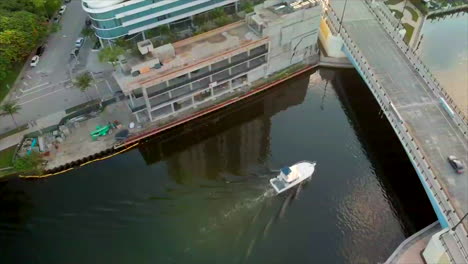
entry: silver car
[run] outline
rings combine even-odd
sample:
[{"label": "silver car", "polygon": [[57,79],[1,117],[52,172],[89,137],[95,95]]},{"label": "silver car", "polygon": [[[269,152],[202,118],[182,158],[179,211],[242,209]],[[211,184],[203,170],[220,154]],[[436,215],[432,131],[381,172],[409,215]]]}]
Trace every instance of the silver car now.
[{"label": "silver car", "polygon": [[464,166],[461,160],[459,159],[455,156],[452,155],[448,157],[448,161],[452,167],[458,174],[462,174],[464,171]]}]

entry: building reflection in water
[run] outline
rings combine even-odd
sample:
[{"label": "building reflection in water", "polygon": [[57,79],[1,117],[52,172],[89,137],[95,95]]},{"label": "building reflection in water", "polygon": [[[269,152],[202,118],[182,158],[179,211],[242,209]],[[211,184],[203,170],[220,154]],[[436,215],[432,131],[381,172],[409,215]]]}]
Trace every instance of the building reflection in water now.
[{"label": "building reflection in water", "polygon": [[295,79],[284,83],[261,94],[237,103],[207,116],[196,120],[191,123],[177,128],[154,138],[138,147],[147,164],[156,163],[163,159],[167,162],[168,172],[175,181],[180,184],[188,184],[195,177],[210,179],[218,179],[227,173],[240,177],[246,176],[247,169],[251,166],[267,162],[270,149],[270,143],[271,117],[277,113],[295,105],[299,105],[303,102],[307,92],[310,71]]}]

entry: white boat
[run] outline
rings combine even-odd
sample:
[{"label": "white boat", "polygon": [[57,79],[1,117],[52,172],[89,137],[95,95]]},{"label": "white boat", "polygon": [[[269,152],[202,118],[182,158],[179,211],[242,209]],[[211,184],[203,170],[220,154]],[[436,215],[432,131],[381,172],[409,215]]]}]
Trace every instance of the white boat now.
[{"label": "white boat", "polygon": [[280,174],[277,177],[270,179],[270,183],[278,194],[283,192],[297,185],[303,181],[310,178],[314,172],[315,168],[316,162],[303,161],[295,164],[289,167],[285,167],[280,170]]}]

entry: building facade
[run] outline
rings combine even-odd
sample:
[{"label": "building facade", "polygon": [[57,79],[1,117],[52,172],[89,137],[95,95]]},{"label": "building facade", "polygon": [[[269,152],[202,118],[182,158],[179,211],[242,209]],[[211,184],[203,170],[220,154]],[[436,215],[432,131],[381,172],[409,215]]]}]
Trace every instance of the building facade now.
[{"label": "building facade", "polygon": [[231,5],[237,8],[237,4],[238,0],[82,0],[82,6],[85,12],[87,12],[91,21],[97,37],[102,40],[111,40],[121,37],[134,35],[159,26],[189,19],[193,16],[216,8]]},{"label": "building facade", "polygon": [[321,19],[322,8],[317,1],[297,1],[286,4],[282,1],[271,0],[255,7],[255,12],[247,16],[245,21],[235,23],[174,43],[154,48],[149,40],[138,43],[141,56],[122,59],[120,70],[114,73],[114,77],[125,95],[130,97],[129,107],[139,121],[158,121],[178,114],[186,110],[218,103],[232,95],[248,91],[257,80],[268,77],[277,72],[296,64],[303,63],[310,57],[318,53],[317,44],[319,23]]}]

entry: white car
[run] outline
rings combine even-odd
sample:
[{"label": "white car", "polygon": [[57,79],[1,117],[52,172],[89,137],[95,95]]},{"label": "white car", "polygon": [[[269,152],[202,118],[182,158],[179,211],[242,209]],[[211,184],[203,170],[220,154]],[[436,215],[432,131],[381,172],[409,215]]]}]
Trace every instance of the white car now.
[{"label": "white car", "polygon": [[82,46],[84,42],[84,38],[82,37],[81,37],[77,39],[75,43],[75,47],[77,48],[81,48],[81,46]]},{"label": "white car", "polygon": [[63,15],[66,9],[66,5],[62,5],[58,13],[61,15]]},{"label": "white car", "polygon": [[40,58],[38,55],[36,55],[32,57],[31,61],[30,66],[33,67],[37,66],[38,63]]}]

